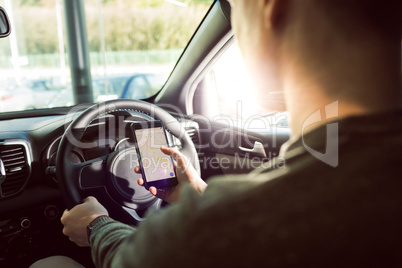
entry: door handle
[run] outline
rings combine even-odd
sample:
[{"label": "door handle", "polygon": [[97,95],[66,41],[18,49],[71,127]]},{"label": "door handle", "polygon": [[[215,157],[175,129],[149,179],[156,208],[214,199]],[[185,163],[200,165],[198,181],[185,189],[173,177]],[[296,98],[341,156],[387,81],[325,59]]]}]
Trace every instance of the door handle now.
[{"label": "door handle", "polygon": [[266,157],[266,153],[263,144],[261,142],[255,141],[254,144],[253,148],[251,149],[240,146],[238,146],[239,150],[243,152],[250,153],[252,153],[259,156]]}]

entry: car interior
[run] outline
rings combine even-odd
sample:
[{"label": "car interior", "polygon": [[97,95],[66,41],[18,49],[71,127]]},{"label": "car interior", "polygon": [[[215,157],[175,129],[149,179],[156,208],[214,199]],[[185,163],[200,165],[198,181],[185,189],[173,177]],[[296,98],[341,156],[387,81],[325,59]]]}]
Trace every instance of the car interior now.
[{"label": "car interior", "polygon": [[[225,0],[207,1],[208,9],[173,68],[162,88],[146,99],[114,99],[92,104],[90,59],[87,40],[81,37],[91,33],[75,29],[85,28],[85,17],[83,13],[83,1],[73,0],[63,0],[64,18],[68,23],[66,31],[68,47],[68,57],[75,106],[30,109],[0,112],[0,267],[27,267],[35,261],[48,256],[61,255],[70,257],[88,267],[93,267],[89,248],[80,248],[63,235],[60,217],[65,209],[70,209],[88,195],[95,196],[108,210],[112,218],[134,226],[146,218],[146,213],[169,205],[152,195],[136,182],[140,175],[134,173],[133,167],[138,161],[129,125],[134,122],[161,120],[165,125],[170,146],[180,149],[189,159],[204,180],[218,175],[247,173],[279,155],[280,146],[289,139],[290,131],[287,125],[286,114],[278,114],[273,111],[252,111],[245,104],[248,100],[255,109],[254,101],[245,99],[250,90],[248,82],[237,81],[238,73],[244,74],[244,69],[232,70],[226,67],[239,64],[233,62],[237,49],[230,22],[230,4]],[[240,98],[232,91],[231,84],[225,82],[228,77],[239,90]],[[233,108],[222,111],[221,102],[232,101]],[[11,19],[8,1],[3,1],[5,11]],[[239,108],[247,112],[251,112],[250,116],[238,116]],[[11,35],[0,40],[6,43]]]}]

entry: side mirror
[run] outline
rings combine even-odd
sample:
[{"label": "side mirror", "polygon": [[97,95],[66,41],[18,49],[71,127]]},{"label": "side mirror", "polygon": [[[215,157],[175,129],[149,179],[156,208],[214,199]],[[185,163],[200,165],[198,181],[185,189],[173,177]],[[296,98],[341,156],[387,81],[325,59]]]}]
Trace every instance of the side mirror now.
[{"label": "side mirror", "polygon": [[7,37],[11,32],[11,28],[9,20],[6,12],[3,7],[0,7],[0,38]]}]

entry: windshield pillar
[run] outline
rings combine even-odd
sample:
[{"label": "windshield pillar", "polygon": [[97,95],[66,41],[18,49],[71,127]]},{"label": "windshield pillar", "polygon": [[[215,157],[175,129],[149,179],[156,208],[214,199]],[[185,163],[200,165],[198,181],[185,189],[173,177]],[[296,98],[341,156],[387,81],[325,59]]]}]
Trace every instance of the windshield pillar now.
[{"label": "windshield pillar", "polygon": [[89,49],[87,37],[85,13],[83,0],[63,0],[65,15],[67,40],[69,59],[69,63],[71,72],[72,88],[74,95],[75,104],[86,103],[93,103],[91,72],[89,54]]}]

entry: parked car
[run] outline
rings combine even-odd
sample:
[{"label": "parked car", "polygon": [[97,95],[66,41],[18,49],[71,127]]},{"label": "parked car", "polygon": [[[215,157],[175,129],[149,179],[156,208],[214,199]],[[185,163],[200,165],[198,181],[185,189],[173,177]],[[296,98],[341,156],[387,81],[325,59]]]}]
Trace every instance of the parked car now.
[{"label": "parked car", "polygon": [[57,86],[49,79],[40,79],[36,80],[29,80],[22,85],[32,91],[33,100],[31,105],[33,109],[44,108],[45,108],[47,103],[49,99],[54,97],[62,88],[61,86]]},{"label": "parked car", "polygon": [[48,101],[60,92],[63,88],[59,86],[54,85],[51,79],[36,79],[32,80],[27,80],[22,82],[18,82],[4,83],[0,85],[0,111],[3,112],[20,110],[24,110],[44,108],[48,106]]},{"label": "parked car", "polygon": [[32,101],[33,103],[33,92],[29,88],[23,87],[19,87],[14,84],[2,83],[0,86],[0,112],[17,111],[31,109],[33,108]]},{"label": "parked car", "polygon": [[[118,98],[131,99],[144,99],[153,95],[155,91],[159,90],[163,86],[164,80],[165,82],[163,75],[151,74],[123,74],[119,75],[103,76],[92,77],[92,86],[94,102],[99,102]],[[66,106],[72,106],[74,103],[72,88],[70,85],[69,87],[61,91],[48,101],[47,108]]]}]

